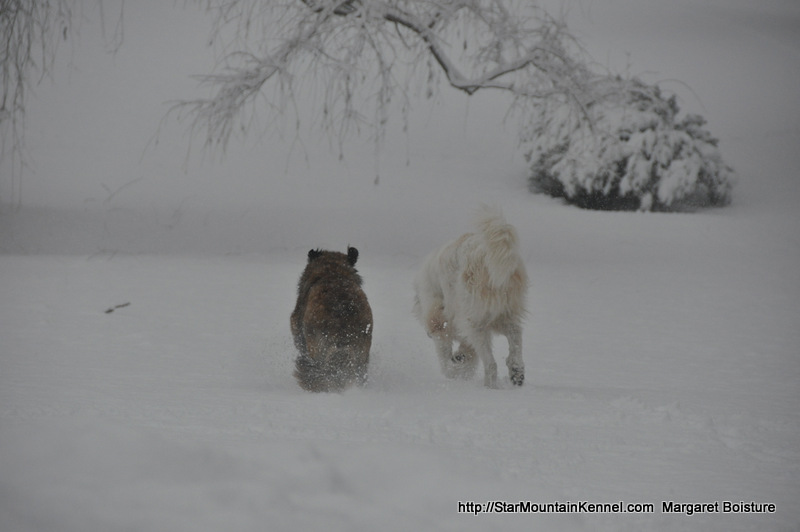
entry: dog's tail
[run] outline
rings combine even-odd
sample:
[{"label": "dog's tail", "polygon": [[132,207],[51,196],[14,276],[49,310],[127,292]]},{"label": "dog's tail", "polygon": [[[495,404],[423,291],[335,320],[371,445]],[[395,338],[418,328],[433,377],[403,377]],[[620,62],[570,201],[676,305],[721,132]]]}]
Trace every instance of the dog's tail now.
[{"label": "dog's tail", "polygon": [[518,250],[518,236],[515,227],[507,222],[500,207],[483,204],[480,209],[476,221],[478,232],[484,239],[486,253],[485,258],[489,276],[489,281],[492,286],[497,288],[506,286],[515,274],[519,275],[521,262]]}]

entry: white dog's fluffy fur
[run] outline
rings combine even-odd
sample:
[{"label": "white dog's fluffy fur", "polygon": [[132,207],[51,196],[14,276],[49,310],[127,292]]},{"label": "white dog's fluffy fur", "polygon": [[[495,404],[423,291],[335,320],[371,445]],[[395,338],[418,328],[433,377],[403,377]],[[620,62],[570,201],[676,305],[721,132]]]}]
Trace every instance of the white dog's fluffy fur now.
[{"label": "white dog's fluffy fur", "polygon": [[[484,384],[488,387],[497,387],[497,367],[491,350],[492,334],[502,334],[508,339],[509,353],[506,362],[513,385],[522,385],[524,378],[524,364],[522,358],[522,319],[525,313],[525,301],[528,282],[524,264],[519,255],[517,231],[505,219],[499,208],[483,206],[478,215],[476,233],[468,233],[449,243],[428,257],[415,279],[415,292],[414,313],[434,341],[443,373],[450,378],[471,378],[474,374],[479,357],[485,369]],[[453,341],[461,344],[453,353]]]}]

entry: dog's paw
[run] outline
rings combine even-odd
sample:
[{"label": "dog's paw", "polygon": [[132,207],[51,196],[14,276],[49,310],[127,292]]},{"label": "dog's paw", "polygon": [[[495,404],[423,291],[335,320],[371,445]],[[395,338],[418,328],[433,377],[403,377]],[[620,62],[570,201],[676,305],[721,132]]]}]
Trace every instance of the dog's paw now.
[{"label": "dog's paw", "polygon": [[468,347],[461,346],[449,359],[445,373],[450,378],[465,380],[469,380],[473,378],[475,374],[477,365],[477,358],[474,350]]},{"label": "dog's paw", "polygon": [[516,386],[522,386],[524,379],[524,368],[509,368],[509,377],[512,384]]}]

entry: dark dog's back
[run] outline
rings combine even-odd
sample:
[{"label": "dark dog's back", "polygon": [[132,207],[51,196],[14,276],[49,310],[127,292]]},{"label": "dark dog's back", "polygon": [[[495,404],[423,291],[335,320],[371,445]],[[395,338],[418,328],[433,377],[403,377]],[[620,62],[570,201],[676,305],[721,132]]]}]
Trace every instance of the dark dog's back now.
[{"label": "dark dog's back", "polygon": [[340,391],[355,383],[362,384],[366,381],[372,332],[372,313],[366,296],[361,287],[362,279],[354,267],[358,257],[358,251],[354,248],[348,248],[348,253],[312,250],[308,253],[308,263],[298,285],[298,300],[290,321],[295,344],[299,351],[294,374],[300,386],[309,391]]}]

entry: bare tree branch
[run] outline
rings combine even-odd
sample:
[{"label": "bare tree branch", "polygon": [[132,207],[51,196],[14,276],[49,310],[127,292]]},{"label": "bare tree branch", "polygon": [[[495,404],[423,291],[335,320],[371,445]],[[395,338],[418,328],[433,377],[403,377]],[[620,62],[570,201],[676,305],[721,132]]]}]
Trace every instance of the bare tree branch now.
[{"label": "bare tree branch", "polygon": [[[485,88],[510,92],[518,104],[544,98],[561,97],[583,107],[587,100],[588,70],[573,57],[574,44],[564,25],[522,0],[271,0],[263,3],[255,0],[208,0],[205,7],[217,13],[216,37],[232,27],[238,50],[224,55],[224,72],[200,77],[202,83],[215,89],[211,97],[179,102],[171,110],[181,117],[192,116],[192,131],[204,131],[205,147],[226,147],[246,107],[254,103],[262,95],[279,115],[285,107],[286,95],[309,77],[323,85],[321,127],[340,139],[353,125],[370,124],[379,139],[387,118],[386,106],[398,92],[407,102],[410,82],[404,70],[416,71],[416,65],[431,59],[451,87],[470,95]],[[254,14],[265,24],[261,35],[250,34]],[[364,111],[372,105],[375,119],[368,120]],[[266,88],[267,82],[274,82],[278,97]],[[428,81],[435,79],[429,65]]]},{"label": "bare tree branch", "polygon": [[[17,205],[21,200],[21,175],[27,163],[25,148],[25,122],[29,91],[34,85],[51,76],[59,45],[68,40],[76,33],[81,18],[74,13],[79,6],[77,0],[0,0],[0,161],[8,161],[10,169],[6,177],[10,185],[10,192],[5,192],[5,183],[0,178],[0,200]],[[123,40],[122,28],[124,4],[123,0],[109,48],[112,53],[117,51]],[[105,39],[103,4],[98,0],[101,22]]]},{"label": "bare tree branch", "polygon": [[29,87],[51,73],[56,50],[60,40],[66,40],[71,31],[74,0],[1,0],[0,5],[0,94],[0,159],[10,158],[11,172],[11,191],[5,201],[18,202],[21,194],[21,183],[19,176],[25,164],[24,149],[25,112]]}]

